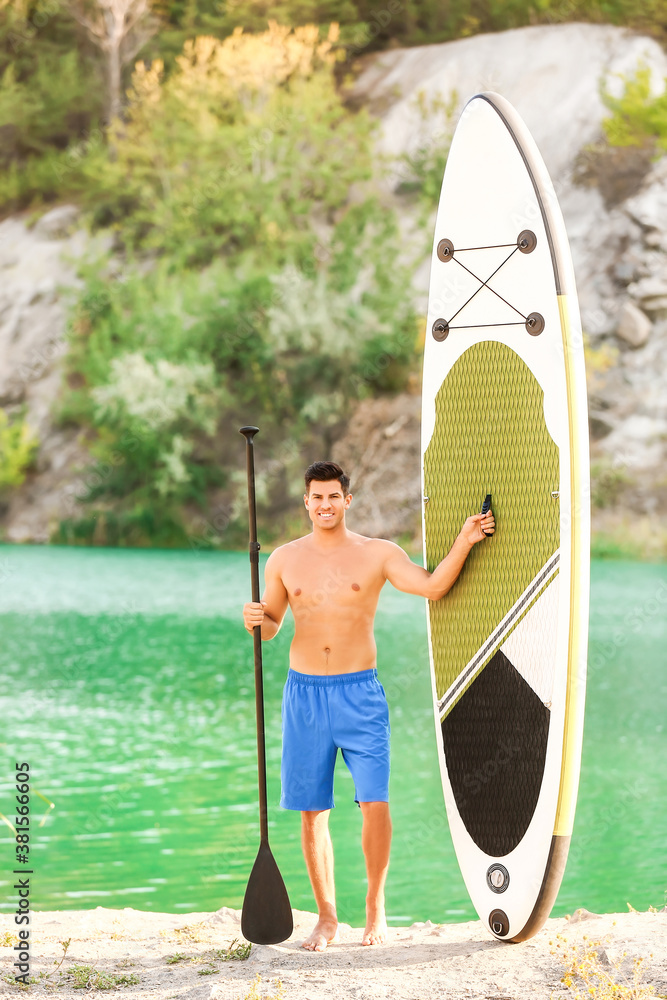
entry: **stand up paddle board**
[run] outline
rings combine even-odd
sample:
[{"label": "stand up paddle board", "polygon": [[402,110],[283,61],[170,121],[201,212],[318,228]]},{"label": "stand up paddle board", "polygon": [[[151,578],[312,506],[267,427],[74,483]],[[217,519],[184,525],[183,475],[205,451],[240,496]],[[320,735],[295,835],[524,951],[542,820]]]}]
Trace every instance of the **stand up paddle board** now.
[{"label": "stand up paddle board", "polygon": [[500,940],[522,941],[538,931],[548,916],[560,886],[572,830],[580,766],[586,670],[589,573],[589,482],[587,406],[582,334],[568,239],[553,187],[535,143],[514,108],[497,93],[481,93],[467,103],[453,137],[440,196],[432,260],[423,380],[422,432],[425,564],[431,572],[447,553],[466,517],[490,503],[496,519],[496,534],[474,547],[455,586],[442,600],[428,603],[429,644],[442,781],[453,842],[468,891],[484,925]]}]

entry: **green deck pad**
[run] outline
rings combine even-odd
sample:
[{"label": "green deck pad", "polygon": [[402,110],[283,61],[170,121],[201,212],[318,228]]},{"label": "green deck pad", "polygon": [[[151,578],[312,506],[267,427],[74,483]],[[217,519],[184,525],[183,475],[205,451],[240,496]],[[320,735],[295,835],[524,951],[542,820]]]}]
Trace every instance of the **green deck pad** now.
[{"label": "green deck pad", "polygon": [[[436,416],[434,432],[424,456],[425,493],[430,499],[425,509],[425,535],[428,570],[432,571],[448,552],[467,516],[480,511],[485,495],[491,492],[497,530],[491,538],[475,544],[453,589],[438,602],[429,602],[432,649],[439,700],[559,547],[559,503],[550,493],[559,489],[559,449],[548,432],[543,413],[543,390],[525,362],[509,346],[493,341],[486,341],[470,346],[450,369],[435,398]],[[525,605],[521,618],[537,597]]]}]

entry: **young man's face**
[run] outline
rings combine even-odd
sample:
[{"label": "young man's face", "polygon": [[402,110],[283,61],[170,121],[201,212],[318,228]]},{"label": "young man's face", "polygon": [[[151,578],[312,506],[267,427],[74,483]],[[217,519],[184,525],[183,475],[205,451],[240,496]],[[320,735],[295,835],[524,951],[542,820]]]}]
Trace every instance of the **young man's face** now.
[{"label": "young man's face", "polygon": [[319,482],[313,480],[310,484],[309,493],[304,495],[304,502],[310,518],[314,525],[327,529],[338,526],[343,520],[345,510],[349,508],[352,497],[349,493],[345,496],[341,483],[337,480]]}]

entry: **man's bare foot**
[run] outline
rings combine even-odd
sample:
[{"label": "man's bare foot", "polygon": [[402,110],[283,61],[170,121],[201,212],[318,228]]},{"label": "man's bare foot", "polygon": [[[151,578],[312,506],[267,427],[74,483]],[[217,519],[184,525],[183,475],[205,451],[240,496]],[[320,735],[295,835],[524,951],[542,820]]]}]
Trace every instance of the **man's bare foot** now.
[{"label": "man's bare foot", "polygon": [[372,907],[367,903],[367,921],[362,942],[363,946],[382,944],[385,942],[387,934],[387,927],[383,905]]},{"label": "man's bare foot", "polygon": [[326,949],[327,945],[338,940],[338,923],[336,918],[332,917],[320,917],[315,927],[309,937],[303,941],[301,947],[307,950],[318,952],[322,952]]}]

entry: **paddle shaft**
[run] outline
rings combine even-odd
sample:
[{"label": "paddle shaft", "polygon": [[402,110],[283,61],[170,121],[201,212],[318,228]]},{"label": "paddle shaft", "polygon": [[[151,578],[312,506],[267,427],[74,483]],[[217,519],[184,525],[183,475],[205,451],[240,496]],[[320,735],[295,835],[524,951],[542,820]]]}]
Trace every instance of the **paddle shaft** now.
[{"label": "paddle shaft", "polygon": [[[260,838],[262,843],[268,844],[268,824],[264,709],[261,634],[261,626],[255,626],[253,630],[257,742],[260,824]],[[259,563],[259,554],[260,546],[257,540],[257,533],[253,439],[259,428],[244,425],[239,431],[246,437],[246,453],[249,519],[249,554],[251,569],[252,602],[260,602]]]}]

